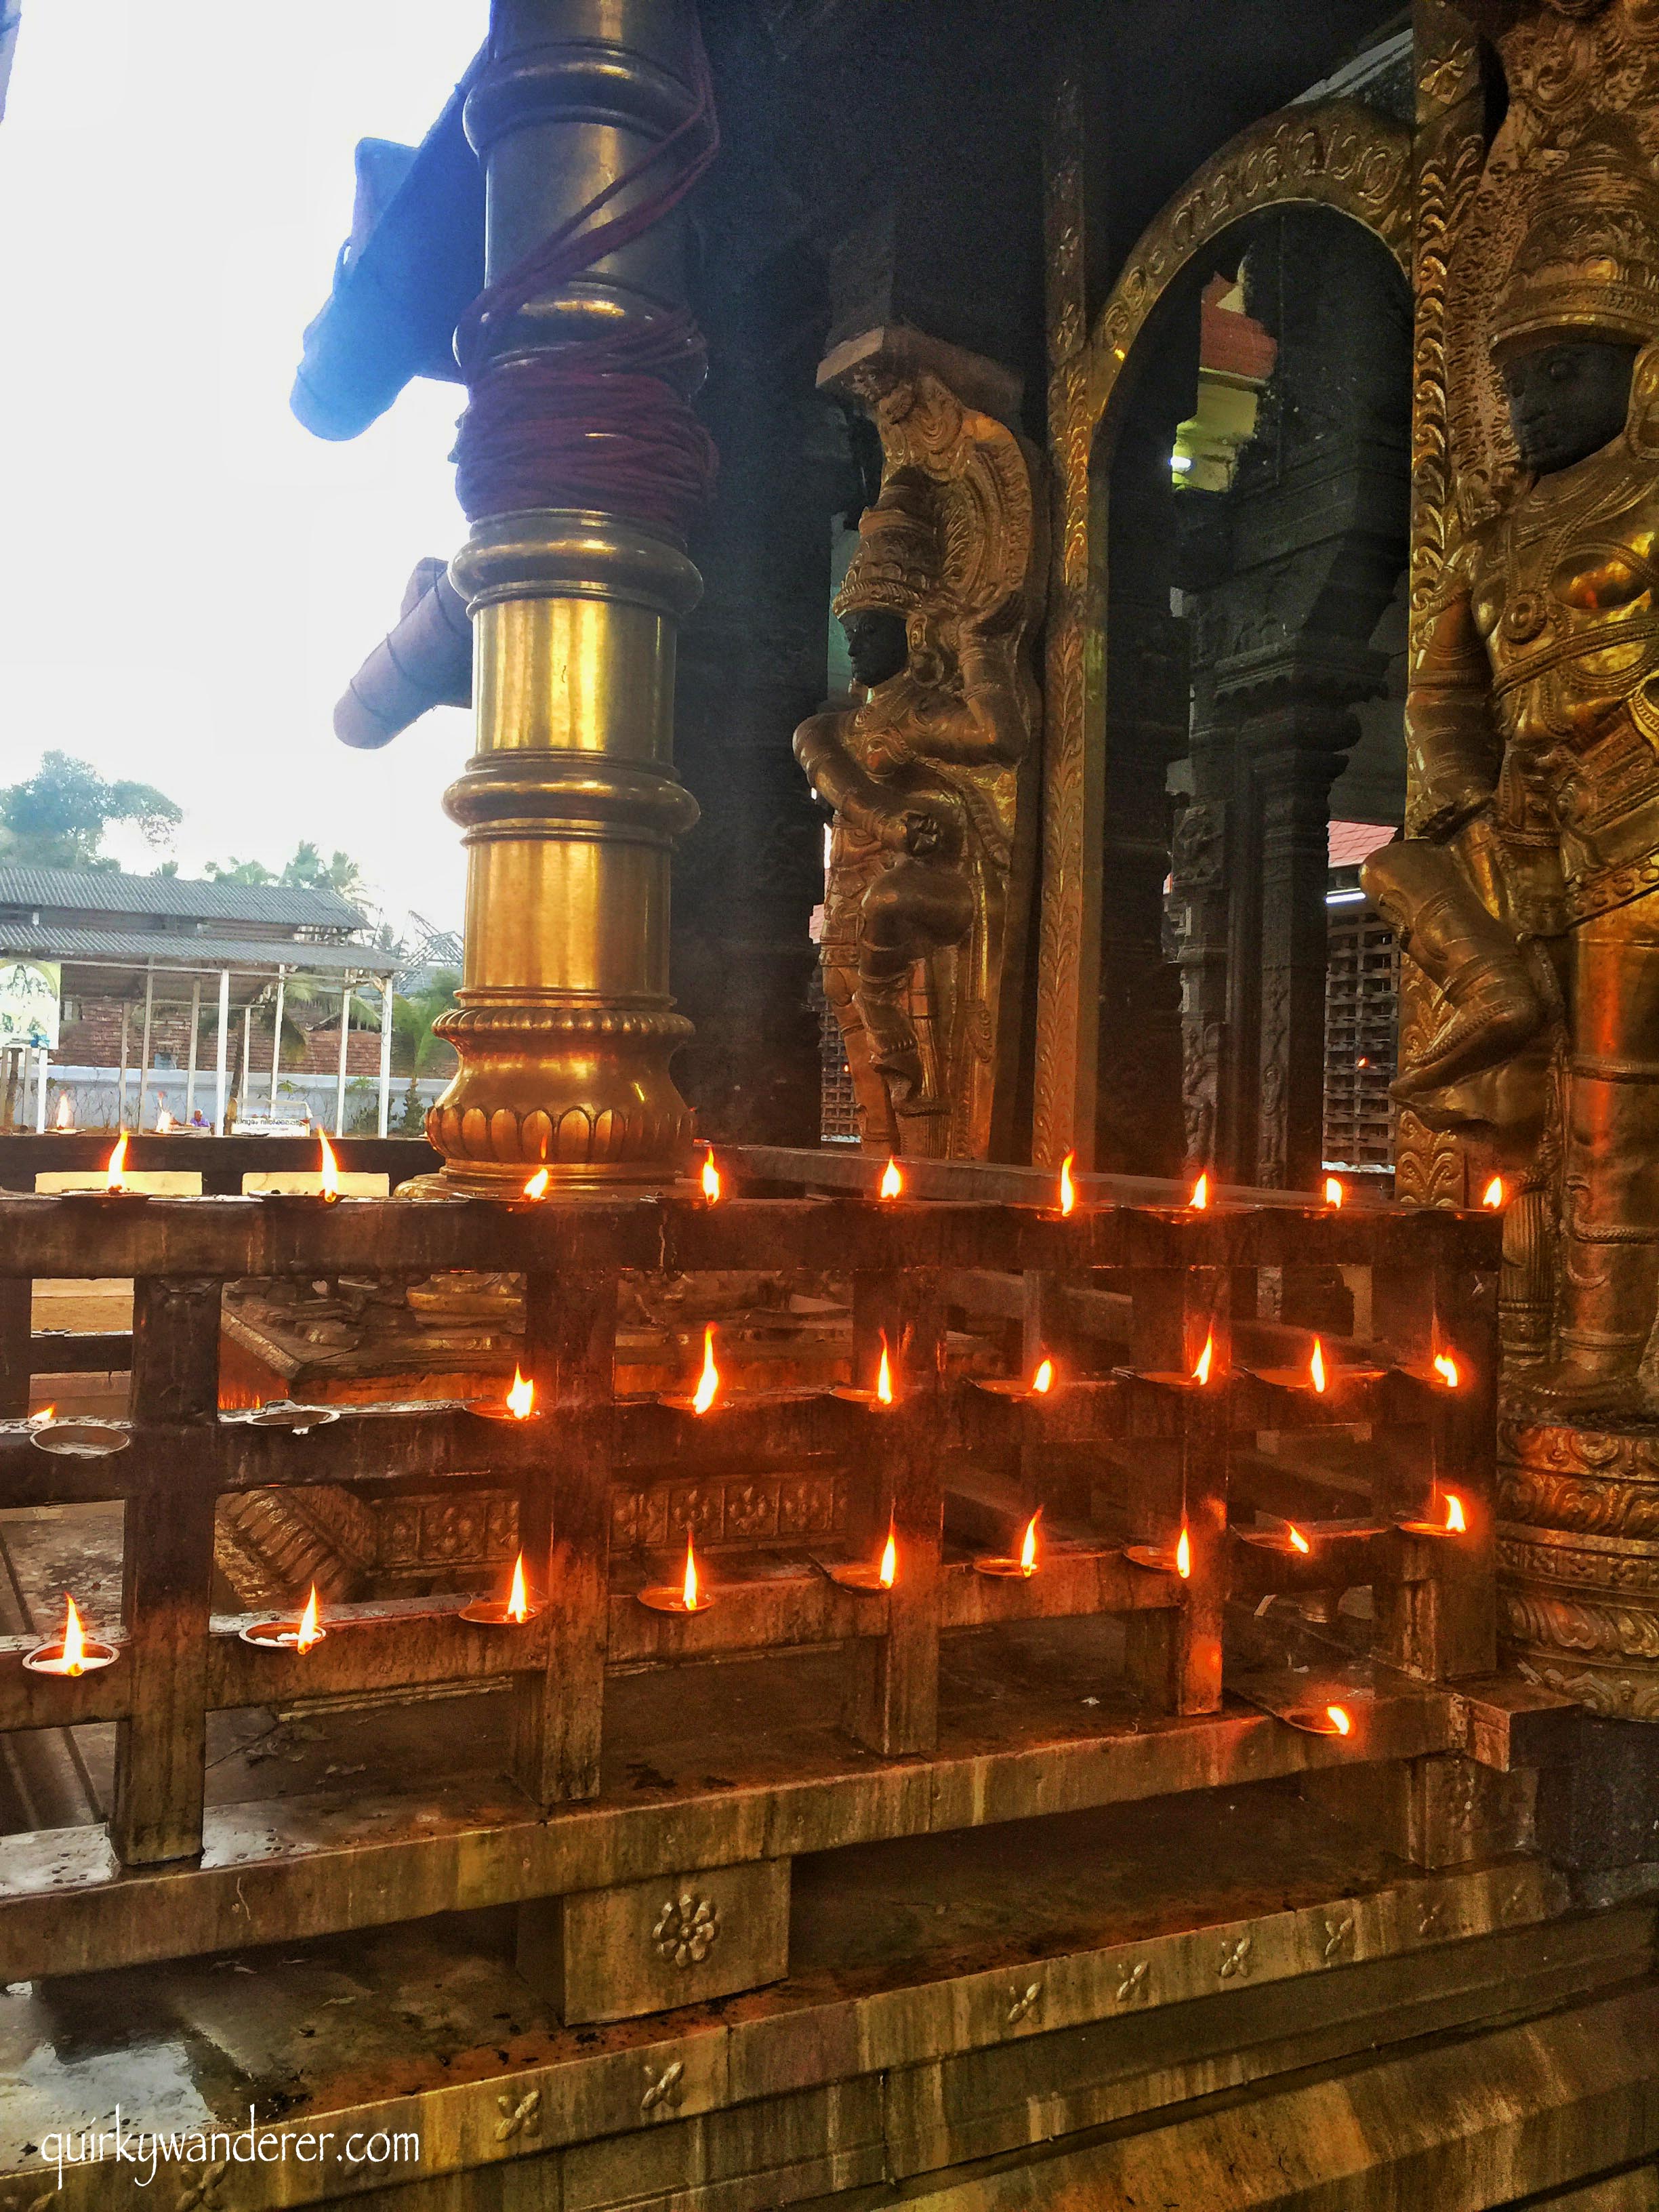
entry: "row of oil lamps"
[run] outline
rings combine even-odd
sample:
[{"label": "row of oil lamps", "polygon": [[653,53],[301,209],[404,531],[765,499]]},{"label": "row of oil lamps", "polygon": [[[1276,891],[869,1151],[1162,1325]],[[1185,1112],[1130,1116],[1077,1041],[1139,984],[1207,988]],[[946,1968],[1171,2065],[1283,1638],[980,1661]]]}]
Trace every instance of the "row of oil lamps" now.
[{"label": "row of oil lamps", "polygon": [[[128,1133],[123,1128],[105,1167],[103,1188],[106,1193],[132,1194],[127,1175]],[[319,1198],[327,1204],[340,1197],[337,1160],[326,1136],[319,1133]],[[1067,1152],[1057,1176],[1057,1209],[1062,1217],[1069,1217],[1076,1208],[1079,1195],[1073,1170],[1076,1154]],[[706,1146],[699,1179],[702,1196],[710,1205],[721,1201],[724,1181],[711,1146]],[[904,1179],[896,1160],[890,1158],[878,1182],[877,1195],[889,1203],[904,1195]],[[532,1201],[545,1199],[551,1186],[550,1170],[544,1165],[525,1182],[523,1195]],[[1211,1179],[1206,1170],[1197,1176],[1187,1202],[1189,1209],[1201,1211],[1211,1206]],[[1501,1176],[1494,1176],[1484,1189],[1481,1204],[1489,1209],[1502,1209],[1508,1195]],[[1345,1202],[1345,1187],[1338,1177],[1327,1176],[1322,1194],[1325,1204],[1335,1209]]]},{"label": "row of oil lamps", "polygon": [[[25,1655],[24,1665],[39,1673],[76,1676],[111,1665],[119,1655],[116,1647],[87,1637],[71,1597],[67,1599],[64,1633]],[[256,1646],[306,1652],[325,1637],[314,1584],[299,1619],[254,1624],[240,1633]],[[640,1601],[653,1610],[688,1615],[707,1610],[715,1601],[699,1574],[692,1537],[688,1530],[684,1573],[678,1584],[649,1586],[637,1593]],[[528,1598],[522,1553],[519,1553],[505,1601],[477,1600],[459,1610],[462,1620],[488,1626],[524,1626],[541,1609]],[[842,1587],[861,1592],[887,1592],[897,1581],[896,1531],[890,1524],[878,1562],[827,1565],[825,1571]],[[1018,1554],[981,1556],[972,1562],[976,1571],[992,1577],[1030,1577],[1038,1571],[1039,1507],[1026,1523]],[[1138,1567],[1191,1577],[1191,1542],[1184,1513],[1174,1547],[1130,1546],[1124,1555]],[[702,1416],[718,1401],[722,1380],[714,1357],[714,1328],[705,1326],[702,1369],[694,1393],[664,1401]],[[1462,1500],[1449,1491],[1440,1495],[1443,1518],[1402,1521],[1397,1524],[1407,1534],[1438,1539],[1468,1533]],[[1313,1542],[1291,1522],[1278,1532],[1238,1531],[1243,1541],[1292,1554],[1310,1554]],[[870,1391],[845,1389],[840,1394],[889,1407],[897,1401],[886,1334],[883,1331],[875,1388]],[[518,1366],[497,1417],[527,1420],[534,1412],[534,1384]],[[1203,1388],[1216,1377],[1214,1336],[1209,1333],[1189,1377],[1159,1378]],[[1330,1384],[1320,1337],[1314,1337],[1305,1389],[1323,1394]],[[1055,1363],[1045,1354],[1021,1396],[1045,1396],[1055,1388]],[[1454,1356],[1438,1352],[1432,1362],[1438,1378],[1448,1389],[1460,1387],[1461,1373]]]},{"label": "row of oil lamps", "polygon": [[[64,1633],[26,1654],[23,1664],[35,1672],[75,1678],[114,1663],[118,1647],[87,1636],[71,1596],[67,1598]],[[325,1637],[314,1584],[298,1619],[255,1624],[241,1632],[253,1644],[306,1653]],[[684,1572],[678,1584],[643,1589],[639,1601],[656,1611],[689,1614],[706,1610],[714,1601],[699,1576],[691,1535],[688,1533]],[[461,1609],[460,1618],[487,1626],[523,1626],[541,1608],[529,1601],[520,1552],[506,1601],[477,1601]],[[842,1564],[826,1570],[840,1585],[854,1590],[885,1592],[895,1586],[897,1572],[896,1533],[890,1525],[878,1564]],[[1039,1508],[1025,1526],[1018,1554],[976,1558],[975,1570],[988,1576],[1030,1577],[1037,1571]],[[1184,1516],[1173,1549],[1133,1546],[1125,1554],[1137,1565],[1190,1577],[1190,1537]],[[720,1385],[712,1322],[705,1328],[703,1367],[690,1398],[667,1401],[703,1415],[715,1405]],[[1401,1522],[1411,1534],[1440,1536],[1466,1532],[1462,1500],[1447,1492],[1443,1520]],[[884,1332],[874,1390],[847,1394],[889,1407],[896,1397],[887,1341]],[[127,1131],[121,1130],[105,1170],[104,1189],[110,1194],[126,1194]],[[517,1369],[504,1406],[509,1418],[526,1419],[534,1411],[534,1385]],[[339,1197],[337,1162],[325,1135],[320,1135],[319,1198],[331,1204]],[[1310,1540],[1288,1522],[1281,1535],[1247,1532],[1247,1540],[1294,1553],[1310,1553]],[[1066,1154],[1056,1179],[1058,1211],[1069,1217],[1078,1205],[1073,1154]],[[720,1202],[724,1184],[712,1148],[708,1147],[700,1175],[702,1194],[710,1205]],[[1315,1336],[1306,1387],[1322,1394],[1329,1385],[1321,1340]],[[890,1202],[903,1195],[903,1176],[890,1157],[877,1187],[879,1199]],[[1054,1363],[1045,1355],[1037,1364],[1026,1395],[1045,1395],[1054,1385]],[[1189,1379],[1202,1387],[1212,1381],[1215,1342],[1207,1337]],[[1456,1388],[1461,1378],[1453,1357],[1437,1353],[1433,1366],[1448,1388]],[[545,1166],[527,1179],[523,1194],[532,1200],[544,1198],[551,1180]],[[1210,1176],[1203,1171],[1194,1182],[1188,1204],[1196,1211],[1210,1204]],[[1493,1176],[1482,1197],[1487,1207],[1501,1207],[1506,1197],[1501,1178]],[[1328,1177],[1322,1193],[1328,1206],[1340,1206],[1345,1191],[1338,1178]],[[1335,1706],[1328,1709],[1334,1732],[1347,1734],[1347,1717]]]}]

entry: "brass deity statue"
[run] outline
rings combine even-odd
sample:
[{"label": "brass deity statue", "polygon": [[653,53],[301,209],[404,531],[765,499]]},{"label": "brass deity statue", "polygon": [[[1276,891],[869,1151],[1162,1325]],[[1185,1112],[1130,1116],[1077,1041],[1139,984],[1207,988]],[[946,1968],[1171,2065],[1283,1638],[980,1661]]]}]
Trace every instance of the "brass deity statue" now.
[{"label": "brass deity statue", "polygon": [[1416,635],[1407,713],[1414,793],[1407,840],[1377,854],[1364,872],[1367,890],[1440,995],[1436,1025],[1404,1062],[1395,1095],[1431,1127],[1470,1131],[1493,1146],[1534,1207],[1530,1254],[1508,1249],[1506,1274],[1532,1267],[1534,1329],[1506,1330],[1510,1405],[1559,1419],[1659,1410],[1659,178],[1631,129],[1601,117],[1554,163],[1540,185],[1490,311],[1487,338],[1506,396],[1520,466],[1489,507],[1451,553]]},{"label": "brass deity statue", "polygon": [[884,450],[882,489],[860,522],[860,544],[836,602],[863,703],[811,717],[795,732],[795,756],[833,817],[821,951],[824,990],[845,1036],[863,1141],[870,1148],[922,1157],[982,1158],[1010,1148],[1024,927],[1031,884],[1034,807],[1021,797],[1034,763],[1039,697],[1027,656],[1040,602],[1041,543],[1030,461],[1018,439],[995,419],[964,407],[932,371],[915,368],[870,392]]}]

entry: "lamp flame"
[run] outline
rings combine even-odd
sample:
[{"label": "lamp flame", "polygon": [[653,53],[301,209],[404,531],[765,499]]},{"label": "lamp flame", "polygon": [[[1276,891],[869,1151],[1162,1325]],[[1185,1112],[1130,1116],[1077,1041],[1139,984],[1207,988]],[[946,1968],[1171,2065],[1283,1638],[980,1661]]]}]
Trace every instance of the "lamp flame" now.
[{"label": "lamp flame", "polygon": [[1445,1353],[1437,1353],[1433,1358],[1432,1366],[1449,1389],[1456,1389],[1459,1385],[1461,1377],[1455,1358]]},{"label": "lamp flame", "polygon": [[114,1192],[122,1191],[126,1188],[125,1176],[128,1137],[127,1133],[123,1127],[106,1164],[105,1183],[106,1191]]},{"label": "lamp flame", "polygon": [[1212,1328],[1206,1334],[1205,1342],[1193,1371],[1193,1379],[1200,1385],[1207,1384],[1210,1379],[1215,1349]]},{"label": "lamp flame", "polygon": [[1336,1734],[1346,1736],[1351,1734],[1352,1725],[1352,1717],[1346,1709],[1340,1705],[1334,1704],[1327,1706],[1327,1715]]},{"label": "lamp flame", "polygon": [[1178,1536],[1175,1555],[1176,1571],[1182,1579],[1191,1578],[1191,1548],[1188,1527],[1183,1520]]},{"label": "lamp flame", "polygon": [[1059,1173],[1059,1207],[1062,1217],[1069,1217],[1074,1210],[1077,1194],[1072,1172],[1075,1152],[1068,1151],[1061,1164]]},{"label": "lamp flame", "polygon": [[1209,1200],[1209,1183],[1207,1171],[1200,1174],[1193,1188],[1189,1201],[1190,1206],[1195,1210],[1203,1210],[1207,1207]]},{"label": "lamp flame", "polygon": [[890,1521],[890,1528],[882,1554],[878,1571],[878,1580],[881,1589],[890,1589],[895,1585],[896,1572],[896,1528]]},{"label": "lamp flame", "polygon": [[70,1095],[66,1091],[60,1095],[54,1119],[56,1128],[61,1132],[72,1131],[74,1125],[73,1112]]},{"label": "lamp flame", "polygon": [[890,1407],[895,1401],[891,1367],[886,1335],[884,1330],[881,1334],[881,1350],[875,1389],[878,1402]]},{"label": "lamp flame", "polygon": [[1315,1335],[1310,1364],[1310,1372],[1314,1391],[1322,1394],[1326,1391],[1328,1380],[1327,1370],[1320,1337]]},{"label": "lamp flame", "polygon": [[714,1356],[714,1326],[711,1322],[705,1327],[704,1355],[702,1368],[692,1400],[692,1410],[699,1415],[707,1413],[714,1403],[720,1386],[720,1377]]},{"label": "lamp flame", "polygon": [[1501,1209],[1505,1200],[1505,1189],[1501,1176],[1493,1176],[1484,1191],[1481,1202],[1484,1206],[1495,1210]]},{"label": "lamp flame", "polygon": [[507,1619],[516,1623],[524,1624],[529,1617],[529,1612],[522,1551],[520,1551],[515,1563],[507,1607]]},{"label": "lamp flame", "polygon": [[534,1398],[534,1383],[524,1376],[516,1362],[514,1382],[507,1395],[507,1407],[513,1419],[527,1419],[533,1410]]},{"label": "lamp flame", "polygon": [[534,1172],[527,1180],[524,1187],[524,1196],[532,1200],[539,1200],[544,1196],[550,1183],[550,1171],[544,1164]]},{"label": "lamp flame", "polygon": [[319,1626],[318,1593],[313,1583],[298,1625],[295,1644],[296,1653],[302,1655],[322,1638],[324,1632]]},{"label": "lamp flame", "polygon": [[711,1205],[720,1200],[722,1188],[721,1178],[711,1146],[707,1149],[701,1173],[701,1186],[704,1198]]},{"label": "lamp flame", "polygon": [[178,1126],[169,1110],[164,1106],[158,1108],[155,1127],[157,1133],[169,1133]]},{"label": "lamp flame", "polygon": [[1286,1522],[1286,1530],[1288,1540],[1291,1548],[1302,1554],[1310,1554],[1311,1547],[1309,1540],[1293,1523]]},{"label": "lamp flame", "polygon": [[78,1676],[84,1671],[85,1642],[81,1619],[71,1596],[66,1595],[65,1625],[62,1642],[61,1667],[66,1675]]},{"label": "lamp flame", "polygon": [[698,1609],[701,1602],[699,1581],[691,1535],[688,1529],[687,1550],[682,1593],[683,1601],[687,1611],[693,1612]]},{"label": "lamp flame", "polygon": [[1344,1200],[1344,1188],[1339,1179],[1334,1176],[1328,1176],[1324,1181],[1323,1194],[1325,1203],[1334,1208],[1340,1208]]},{"label": "lamp flame", "polygon": [[338,1169],[336,1157],[325,1134],[319,1132],[321,1194],[326,1202],[337,1201],[340,1194]]},{"label": "lamp flame", "polygon": [[878,1196],[884,1200],[897,1199],[902,1194],[903,1186],[902,1175],[894,1158],[890,1157],[878,1184]]},{"label": "lamp flame", "polygon": [[1455,1493],[1447,1493],[1445,1498],[1445,1526],[1448,1532],[1457,1533],[1467,1533],[1467,1522],[1462,1499]]},{"label": "lamp flame", "polygon": [[1019,1555],[1020,1573],[1029,1577],[1036,1571],[1036,1531],[1041,1508],[1031,1516],[1025,1528]]},{"label": "lamp flame", "polygon": [[1032,1393],[1045,1395],[1052,1389],[1054,1376],[1054,1362],[1046,1355],[1040,1362],[1035,1371],[1030,1386]]}]

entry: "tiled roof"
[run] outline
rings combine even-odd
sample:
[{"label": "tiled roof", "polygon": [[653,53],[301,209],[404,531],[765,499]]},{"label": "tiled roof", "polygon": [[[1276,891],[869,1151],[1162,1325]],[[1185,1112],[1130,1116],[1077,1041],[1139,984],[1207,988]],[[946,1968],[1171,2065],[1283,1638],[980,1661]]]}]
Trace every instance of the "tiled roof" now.
[{"label": "tiled roof", "polygon": [[1329,824],[1328,865],[1331,868],[1358,866],[1377,850],[1391,842],[1398,833],[1392,826],[1332,820]]},{"label": "tiled roof", "polygon": [[116,871],[71,871],[0,865],[0,908],[64,908],[99,913],[162,915],[192,920],[356,930],[366,927],[366,918],[357,908],[335,892],[155,876],[136,876]]},{"label": "tiled roof", "polygon": [[307,943],[214,935],[190,936],[37,926],[0,917],[0,958],[41,959],[142,969],[152,961],[159,973],[170,968],[207,969],[224,966],[275,974],[277,966],[325,975],[374,972],[376,956],[363,945]]}]

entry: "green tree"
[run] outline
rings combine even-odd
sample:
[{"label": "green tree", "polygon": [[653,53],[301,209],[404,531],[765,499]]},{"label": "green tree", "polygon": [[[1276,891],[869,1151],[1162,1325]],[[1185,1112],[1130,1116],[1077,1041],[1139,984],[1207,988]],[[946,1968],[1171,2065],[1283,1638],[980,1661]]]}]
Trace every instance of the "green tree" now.
[{"label": "green tree", "polygon": [[114,870],[118,864],[99,851],[106,832],[113,823],[135,823],[151,846],[163,846],[183,817],[180,808],[156,788],[134,781],[108,781],[89,764],[57,750],[48,750],[34,776],[0,790],[0,859],[16,864],[81,870]]},{"label": "green tree", "polygon": [[204,872],[206,879],[248,885],[270,885],[279,880],[273,872],[257,860],[238,860],[233,857],[228,863],[209,862],[205,865]]},{"label": "green tree", "polygon": [[443,1041],[435,1036],[432,1027],[438,1017],[455,1005],[461,979],[458,970],[435,969],[425,987],[408,995],[393,994],[393,1064],[398,1073],[417,1077],[423,1075],[445,1050]]},{"label": "green tree", "polygon": [[302,839],[280,872],[274,872],[258,860],[242,860],[233,857],[227,862],[208,862],[204,873],[211,880],[258,886],[270,885],[332,892],[349,900],[362,901],[368,887],[359,865],[348,854],[337,849],[325,862],[314,842]]},{"label": "green tree", "polygon": [[286,887],[331,891],[349,900],[361,900],[368,887],[358,864],[347,854],[337,849],[325,863],[314,842],[301,840],[278,878]]}]

